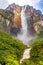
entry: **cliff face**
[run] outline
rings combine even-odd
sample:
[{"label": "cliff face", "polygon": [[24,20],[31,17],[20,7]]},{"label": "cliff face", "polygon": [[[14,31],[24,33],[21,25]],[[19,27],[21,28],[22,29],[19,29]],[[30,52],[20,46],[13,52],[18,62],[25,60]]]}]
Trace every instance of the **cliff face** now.
[{"label": "cliff face", "polygon": [[21,24],[21,11],[20,7],[17,6],[13,12],[14,14],[14,24],[18,26]]},{"label": "cliff face", "polygon": [[[5,10],[0,10],[0,24],[2,24],[2,29],[4,24],[4,30],[6,28],[7,31],[11,32],[11,33],[15,33],[15,34],[19,32],[21,27],[21,10],[22,10],[22,7],[15,4],[14,3],[10,5]],[[31,31],[30,32],[33,32],[34,33],[36,31],[36,33],[39,27],[42,25],[41,21],[43,21],[43,16],[39,10],[35,10],[33,7],[28,5],[27,6],[23,6],[23,7],[26,7],[25,13],[26,13],[26,16],[27,16],[27,24],[28,24],[28,26],[30,26]],[[28,20],[28,16],[31,16],[30,19]],[[40,24],[40,26],[39,25],[37,22],[39,22],[40,21],[41,24]],[[37,30],[36,30],[37,27]],[[5,23],[3,24],[3,23]],[[7,26],[5,27],[5,26]],[[30,21],[30,22],[29,21]],[[37,24],[36,23],[37,23]],[[36,24],[36,25],[35,25]],[[38,25],[38,26],[37,26]]]},{"label": "cliff face", "polygon": [[13,21],[13,25],[11,25],[11,27],[10,31],[14,33],[18,33],[20,29],[21,25],[21,10],[22,8],[20,6],[13,4],[9,6],[5,9],[12,12],[13,12],[14,16]]},{"label": "cliff face", "polygon": [[14,13],[14,17],[13,22],[14,22],[14,26],[18,27],[20,25],[21,21],[21,7],[17,5],[13,4],[9,6],[9,8],[8,6],[6,10],[10,11]]}]

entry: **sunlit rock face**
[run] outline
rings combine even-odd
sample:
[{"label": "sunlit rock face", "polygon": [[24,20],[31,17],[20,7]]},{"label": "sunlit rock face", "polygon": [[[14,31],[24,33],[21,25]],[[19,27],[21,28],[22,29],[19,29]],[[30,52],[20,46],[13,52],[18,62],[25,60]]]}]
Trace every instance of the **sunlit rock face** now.
[{"label": "sunlit rock face", "polygon": [[20,31],[21,25],[21,9],[23,9],[19,6],[14,4],[11,5],[10,4],[8,8],[7,6],[7,10],[8,10],[14,13],[13,24],[13,26],[12,24],[10,29],[12,30],[10,30],[11,32],[11,33],[15,34],[16,32],[16,34]]},{"label": "sunlit rock face", "polygon": [[23,9],[19,6],[13,3],[13,4],[8,6],[6,10],[8,10],[14,13],[14,17],[13,21],[14,25],[18,27],[21,23],[21,9]]},{"label": "sunlit rock face", "polygon": [[14,11],[13,10],[14,16],[14,25],[18,26],[16,27],[20,26],[21,22],[21,11],[19,7],[16,7]]},{"label": "sunlit rock face", "polygon": [[[28,16],[33,13],[33,8],[31,6],[31,9],[29,5],[25,6],[22,7],[14,4],[13,4],[11,5],[7,8],[7,10],[11,10],[14,14],[14,18],[13,25],[13,30],[15,30],[15,28],[19,28],[15,31],[18,31],[21,26],[21,11],[23,7],[25,8],[26,6],[25,12],[26,16]],[[33,30],[33,23],[31,21],[30,24]],[[28,21],[29,21],[27,17],[27,22],[27,23],[29,27],[29,22]],[[34,30],[31,31],[34,32]],[[31,19],[30,18],[30,20],[31,20]]]}]

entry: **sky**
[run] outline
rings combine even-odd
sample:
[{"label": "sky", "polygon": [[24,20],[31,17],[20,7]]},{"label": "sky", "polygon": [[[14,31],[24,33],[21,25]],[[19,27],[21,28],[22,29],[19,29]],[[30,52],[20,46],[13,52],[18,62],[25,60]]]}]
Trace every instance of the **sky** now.
[{"label": "sky", "polygon": [[13,3],[17,4],[21,6],[28,5],[32,6],[37,9],[41,10],[42,14],[43,12],[43,0],[0,0],[0,9],[6,9],[4,8],[8,7],[8,5]]}]

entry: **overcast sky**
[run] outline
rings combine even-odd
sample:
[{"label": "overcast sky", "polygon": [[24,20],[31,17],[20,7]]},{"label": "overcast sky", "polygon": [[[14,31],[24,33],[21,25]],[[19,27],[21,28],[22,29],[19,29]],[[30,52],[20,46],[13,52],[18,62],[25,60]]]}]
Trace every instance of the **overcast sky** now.
[{"label": "overcast sky", "polygon": [[7,5],[14,3],[20,5],[20,6],[27,5],[27,4],[34,7],[35,8],[41,10],[43,14],[43,0],[0,0],[0,9],[5,9],[5,8],[9,6]]}]

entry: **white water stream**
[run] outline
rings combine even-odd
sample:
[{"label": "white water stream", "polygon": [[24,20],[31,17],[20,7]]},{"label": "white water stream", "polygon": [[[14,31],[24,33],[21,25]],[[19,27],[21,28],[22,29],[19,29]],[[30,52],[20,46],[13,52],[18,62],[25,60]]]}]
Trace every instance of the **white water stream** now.
[{"label": "white water stream", "polygon": [[20,65],[24,59],[29,59],[30,57],[30,52],[31,48],[27,49],[25,49],[22,57],[20,60]]}]

